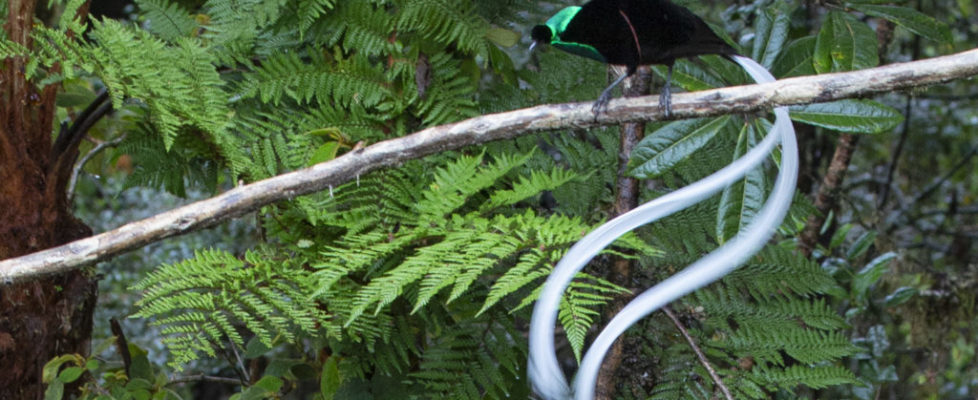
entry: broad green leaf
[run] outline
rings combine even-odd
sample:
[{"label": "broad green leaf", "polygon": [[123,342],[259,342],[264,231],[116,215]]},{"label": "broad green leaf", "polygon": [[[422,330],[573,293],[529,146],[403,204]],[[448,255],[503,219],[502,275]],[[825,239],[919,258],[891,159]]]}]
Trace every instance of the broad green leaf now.
[{"label": "broad green leaf", "polygon": [[965,18],[969,18],[973,15],[975,11],[973,5],[973,0],[957,0],[957,3],[962,14]]},{"label": "broad green leaf", "polygon": [[503,47],[511,47],[518,43],[521,35],[515,31],[498,27],[490,27],[486,32],[486,38],[496,44]]},{"label": "broad green leaf", "polygon": [[[718,240],[722,243],[735,235],[748,226],[762,207],[765,200],[766,188],[764,171],[760,168],[755,168],[750,171],[741,179],[723,190],[718,207],[716,233]],[[751,124],[744,124],[738,138],[733,160],[738,159],[757,143],[757,129]]]},{"label": "broad green leaf", "polygon": [[310,380],[315,378],[317,374],[317,370],[313,366],[306,362],[300,362],[290,367],[289,372],[298,380]]},{"label": "broad green leaf", "polygon": [[336,157],[339,146],[339,142],[331,141],[323,144],[319,147],[317,149],[310,158],[307,165],[310,166],[326,161],[334,159]]},{"label": "broad green leaf", "polygon": [[877,282],[889,268],[890,263],[897,255],[892,252],[887,252],[875,258],[854,276],[851,291],[856,297],[863,298],[866,294],[868,288]]},{"label": "broad green leaf", "polygon": [[78,379],[85,371],[83,367],[71,366],[73,367],[68,367],[61,371],[59,375],[59,380],[66,383],[71,383]]},{"label": "broad green leaf", "polygon": [[781,52],[787,40],[790,26],[791,12],[784,2],[778,2],[776,7],[770,7],[759,10],[756,22],[756,30],[753,49],[751,57],[762,65],[770,70],[775,60]]},{"label": "broad green leaf", "polygon": [[273,376],[263,376],[259,381],[255,383],[254,387],[259,387],[273,393],[277,392],[280,390],[284,383],[281,378]]},{"label": "broad green leaf", "polygon": [[902,304],[908,301],[914,296],[918,294],[918,290],[914,288],[905,286],[897,289],[889,295],[884,299],[884,305],[887,307],[894,307]]},{"label": "broad green leaf", "polygon": [[64,393],[64,382],[59,380],[55,380],[48,385],[45,391],[44,398],[46,400],[62,400]]},{"label": "broad green leaf", "polygon": [[678,121],[669,124],[654,132],[641,141],[632,153],[629,167],[631,175],[641,179],[654,178],[664,173],[672,168],[708,143],[730,120],[730,116],[724,116],[714,119],[698,119]]},{"label": "broad green leaf", "polygon": [[330,357],[323,365],[320,386],[320,393],[323,399],[324,400],[333,400],[335,395],[339,388],[341,382],[338,367],[337,357]]},{"label": "broad green leaf", "polygon": [[888,5],[860,4],[849,4],[849,6],[868,15],[888,20],[907,29],[916,34],[929,39],[942,43],[949,43],[952,39],[949,27],[945,24],[935,19],[912,8]]},{"label": "broad green leaf", "polygon": [[77,364],[82,363],[81,357],[75,354],[65,354],[49,361],[42,367],[42,382],[51,384],[58,375],[60,368],[64,363],[73,361]]},{"label": "broad green leaf", "polygon": [[852,260],[861,256],[865,253],[874,242],[878,234],[876,231],[867,231],[858,238],[856,240],[847,252],[847,259]]},{"label": "broad green leaf", "polygon": [[789,43],[772,67],[772,74],[780,78],[809,75],[814,75],[816,72],[813,63],[816,41],[816,36],[806,36],[793,41]]},{"label": "broad green leaf", "polygon": [[729,86],[732,84],[754,83],[753,79],[748,75],[740,65],[725,58],[714,55],[704,55],[699,58],[699,63],[703,64],[725,83],[719,86]]},{"label": "broad green leaf", "polygon": [[244,358],[251,359],[258,358],[266,353],[270,351],[270,347],[261,340],[257,336],[250,339],[245,345]]},{"label": "broad green leaf", "polygon": [[833,249],[839,246],[845,239],[848,233],[853,227],[853,225],[848,223],[841,226],[833,235],[831,239],[829,244],[828,249]]},{"label": "broad green leaf", "polygon": [[903,120],[902,114],[893,108],[872,100],[861,100],[848,99],[829,103],[821,103],[791,107],[790,116],[792,120],[842,132],[853,133],[879,133],[891,129],[900,124]]},{"label": "broad green leaf", "polygon": [[[695,63],[687,60],[681,60],[675,64],[672,77],[672,85],[681,87],[688,91],[697,91],[726,86],[730,84],[738,84],[752,81],[740,66],[722,57],[711,55],[703,55]],[[656,66],[652,69],[655,74],[664,80],[668,73],[668,68],[663,66]]]},{"label": "broad green leaf", "polygon": [[[684,61],[675,63],[671,83],[671,85],[677,86],[689,91],[697,91],[726,86],[722,79],[716,75],[715,71],[694,63]],[[668,67],[657,66],[652,69],[661,79],[666,79]]]},{"label": "broad green leaf", "polygon": [[148,359],[148,355],[147,351],[130,342],[128,346],[131,357],[130,378],[142,378],[148,380],[152,380],[154,376],[152,367]]},{"label": "broad green leaf", "polygon": [[876,35],[871,28],[848,13],[837,11],[831,11],[828,15],[818,34],[815,49],[813,64],[818,73],[823,73],[856,70],[878,66],[877,42]]}]

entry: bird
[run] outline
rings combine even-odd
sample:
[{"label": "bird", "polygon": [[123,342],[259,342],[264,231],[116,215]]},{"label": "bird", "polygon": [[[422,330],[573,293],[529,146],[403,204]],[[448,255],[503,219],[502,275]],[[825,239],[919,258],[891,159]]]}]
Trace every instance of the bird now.
[{"label": "bird", "polygon": [[531,28],[532,43],[530,49],[546,44],[570,53],[613,65],[622,65],[626,67],[626,72],[605,89],[592,108],[596,115],[607,106],[612,90],[626,78],[634,74],[640,65],[664,65],[668,67],[667,77],[660,96],[660,105],[667,117],[671,114],[671,97],[670,86],[674,63],[678,59],[711,54],[725,56],[729,59],[738,54],[734,48],[714,33],[708,25],[691,11],[668,0],[593,0],[583,5],[566,7],[554,15],[543,24]]}]

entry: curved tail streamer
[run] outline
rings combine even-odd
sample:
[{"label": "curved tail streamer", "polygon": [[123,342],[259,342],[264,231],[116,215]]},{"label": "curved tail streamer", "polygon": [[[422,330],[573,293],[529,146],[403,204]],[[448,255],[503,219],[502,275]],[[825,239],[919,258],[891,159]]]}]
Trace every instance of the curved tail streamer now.
[{"label": "curved tail streamer", "polygon": [[[534,308],[530,326],[528,375],[535,392],[545,400],[589,400],[593,398],[596,381],[604,357],[616,338],[637,321],[665,305],[728,274],[761,249],[774,233],[786,214],[793,198],[798,169],[798,153],[795,133],[785,107],[774,109],[775,117],[774,127],[760,143],[733,163],[694,183],[644,204],[600,226],[574,245],[555,267],[546,281]],[[673,276],[640,294],[612,319],[588,349],[578,370],[572,390],[559,366],[554,347],[554,331],[561,296],[575,275],[599,252],[625,233],[689,207],[714,195],[739,179],[766,159],[780,140],[782,150],[781,168],[770,196],[750,225],[725,244]],[[746,57],[732,56],[733,60],[739,64],[759,83],[775,81],[774,77],[761,65]]]}]

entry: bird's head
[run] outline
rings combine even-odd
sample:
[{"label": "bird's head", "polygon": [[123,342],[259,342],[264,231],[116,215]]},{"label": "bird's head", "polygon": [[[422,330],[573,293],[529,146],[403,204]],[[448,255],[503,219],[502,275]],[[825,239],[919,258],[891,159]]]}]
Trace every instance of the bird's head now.
[{"label": "bird's head", "polygon": [[571,6],[563,9],[549,19],[542,25],[538,25],[533,28],[531,32],[531,37],[534,43],[530,46],[531,51],[536,47],[542,44],[550,44],[560,40],[560,36],[565,30],[570,22],[582,8],[578,6]]},{"label": "bird's head", "polygon": [[532,51],[537,47],[541,45],[546,45],[550,44],[554,35],[552,30],[549,26],[545,25],[537,25],[532,29],[531,33],[531,37],[533,41],[530,47],[530,51]]}]

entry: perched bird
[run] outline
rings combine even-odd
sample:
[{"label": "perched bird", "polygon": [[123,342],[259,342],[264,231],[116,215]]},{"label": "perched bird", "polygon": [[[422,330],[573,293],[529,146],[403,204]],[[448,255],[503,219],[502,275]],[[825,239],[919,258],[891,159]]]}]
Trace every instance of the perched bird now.
[{"label": "perched bird", "polygon": [[534,41],[531,49],[543,43],[571,53],[614,65],[625,65],[626,72],[603,91],[593,108],[596,113],[606,106],[610,98],[611,90],[636,71],[639,65],[659,64],[668,66],[668,72],[664,88],[660,96],[660,106],[664,108],[666,116],[670,114],[670,84],[674,63],[677,59],[712,54],[733,56],[737,53],[732,47],[714,33],[704,21],[687,9],[672,3],[668,0],[593,0],[582,6],[574,6],[565,8],[553,16],[543,25],[534,26],[530,35]]}]

